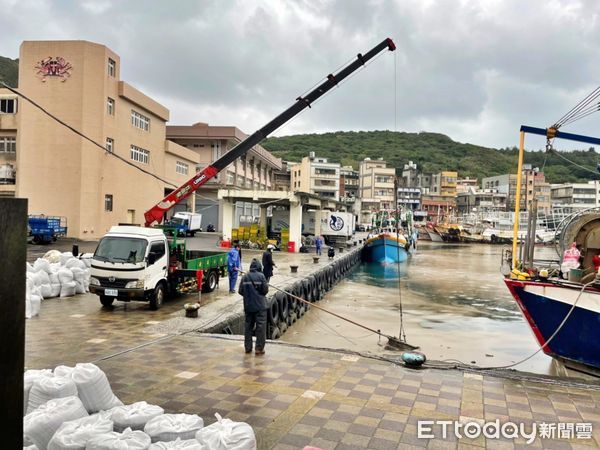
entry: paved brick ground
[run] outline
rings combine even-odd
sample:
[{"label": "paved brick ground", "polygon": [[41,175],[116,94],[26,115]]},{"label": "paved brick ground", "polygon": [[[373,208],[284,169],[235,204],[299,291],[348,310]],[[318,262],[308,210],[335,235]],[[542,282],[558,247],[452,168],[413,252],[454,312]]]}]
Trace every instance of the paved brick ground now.
[{"label": "paved brick ground", "polygon": [[[41,316],[27,321],[26,364],[29,369],[99,360],[110,355],[117,355],[97,363],[107,374],[116,394],[126,403],[143,400],[161,405],[169,412],[186,412],[200,414],[208,424],[214,421],[213,413],[250,423],[256,431],[260,449],[299,449],[308,444],[325,449],[474,448],[595,448],[600,447],[600,391],[592,388],[574,388],[458,372],[429,369],[414,371],[386,362],[337,352],[307,349],[269,342],[265,356],[245,355],[240,338],[191,334],[175,336],[157,332],[162,323],[182,314],[182,304],[190,300],[184,298],[168,303],[160,311],[149,311],[145,303],[120,304],[112,310],[103,310],[94,295],[43,301]],[[592,423],[592,439],[537,439],[529,446],[524,440],[456,439],[451,435],[446,439],[421,440],[417,438],[417,420],[462,420],[495,421],[525,423],[529,430],[532,423]],[[211,304],[220,306],[225,289],[221,289]]]}]

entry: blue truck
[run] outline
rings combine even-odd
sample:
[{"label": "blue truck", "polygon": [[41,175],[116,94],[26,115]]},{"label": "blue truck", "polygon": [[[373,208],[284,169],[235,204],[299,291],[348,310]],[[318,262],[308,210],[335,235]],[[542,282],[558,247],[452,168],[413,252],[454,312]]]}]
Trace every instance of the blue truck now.
[{"label": "blue truck", "polygon": [[67,234],[67,221],[66,217],[39,215],[31,215],[28,217],[29,239],[36,244],[40,244],[49,243],[55,241],[60,237],[65,237]]}]

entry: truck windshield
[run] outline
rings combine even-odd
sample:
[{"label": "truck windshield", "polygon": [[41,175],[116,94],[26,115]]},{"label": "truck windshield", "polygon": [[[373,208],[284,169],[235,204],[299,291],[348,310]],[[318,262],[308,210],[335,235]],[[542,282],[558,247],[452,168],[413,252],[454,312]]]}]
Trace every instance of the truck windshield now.
[{"label": "truck windshield", "polygon": [[135,263],[142,262],[144,259],[147,245],[147,241],[144,239],[120,237],[104,237],[101,240],[94,254],[94,258],[102,261]]},{"label": "truck windshield", "polygon": [[172,217],[169,222],[174,225],[185,225],[186,219],[179,218],[175,217]]}]

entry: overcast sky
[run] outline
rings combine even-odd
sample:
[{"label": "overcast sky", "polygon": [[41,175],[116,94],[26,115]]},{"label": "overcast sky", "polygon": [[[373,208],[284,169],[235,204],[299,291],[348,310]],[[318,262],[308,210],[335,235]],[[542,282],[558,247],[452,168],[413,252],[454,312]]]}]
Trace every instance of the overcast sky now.
[{"label": "overcast sky", "polygon": [[[171,124],[185,125],[200,121],[216,125],[235,125],[249,134],[265,124],[326,75],[390,36],[396,43],[396,52],[384,52],[378,59],[304,113],[278,130],[276,135],[347,130],[370,130],[427,131],[447,134],[454,140],[498,148],[517,145],[520,124],[545,127],[553,123],[600,84],[600,2],[593,0],[454,0],[298,0],[294,1],[210,0],[184,1],[122,0],[0,0],[0,55],[16,58],[22,40],[84,39],[106,45],[121,56],[122,78],[171,109]],[[598,113],[563,130],[600,136]],[[542,148],[542,138],[528,138],[528,148]]]}]

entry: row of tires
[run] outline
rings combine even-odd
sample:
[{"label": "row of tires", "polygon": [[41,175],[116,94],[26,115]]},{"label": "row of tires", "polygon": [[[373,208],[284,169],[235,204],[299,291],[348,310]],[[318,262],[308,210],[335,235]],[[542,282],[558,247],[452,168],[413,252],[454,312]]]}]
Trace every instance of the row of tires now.
[{"label": "row of tires", "polygon": [[357,264],[361,261],[361,251],[355,251],[334,261],[311,275],[284,288],[285,292],[279,291],[269,298],[267,338],[272,339],[278,339],[289,327],[303,316],[310,309],[310,305],[296,299],[298,297],[308,302],[314,303],[322,299],[326,292],[330,290]]}]

